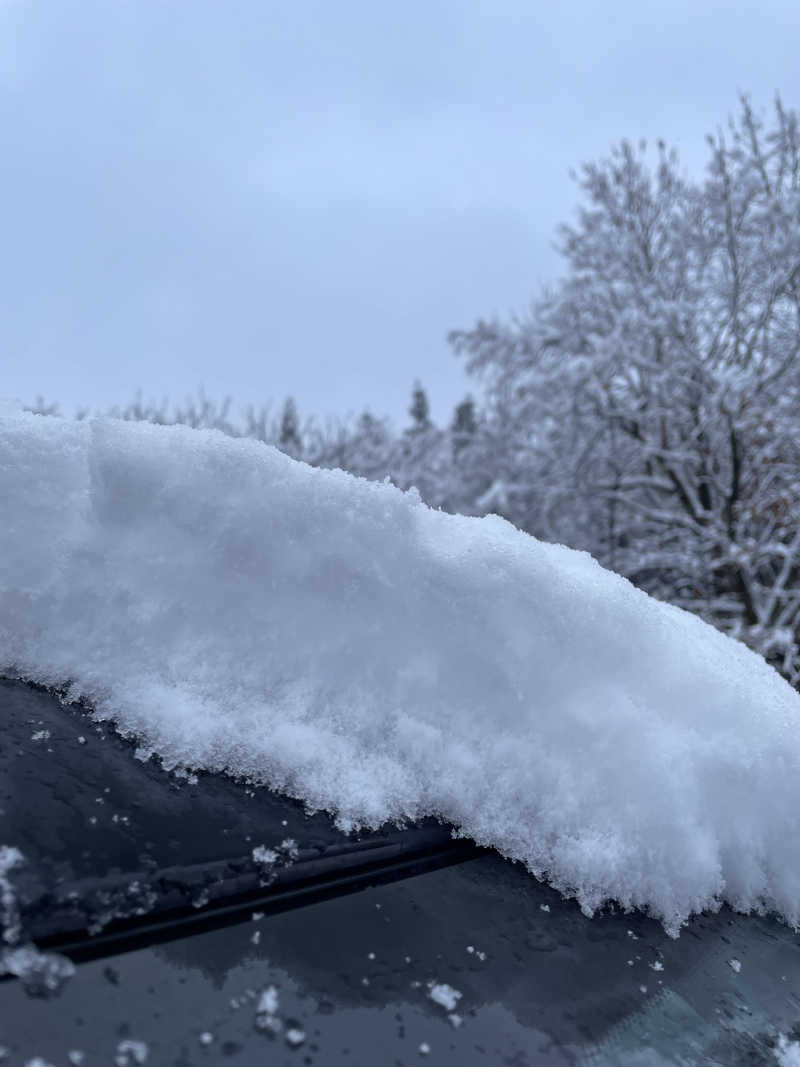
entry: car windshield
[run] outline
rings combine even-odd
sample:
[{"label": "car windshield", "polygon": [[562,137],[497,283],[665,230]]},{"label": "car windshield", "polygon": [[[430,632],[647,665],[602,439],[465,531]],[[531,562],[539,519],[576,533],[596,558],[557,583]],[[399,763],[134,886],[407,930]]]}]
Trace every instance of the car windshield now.
[{"label": "car windshield", "polygon": [[134,743],[119,736],[108,723],[92,721],[84,707],[66,706],[50,693],[16,682],[0,681],[4,735],[0,758],[0,791],[5,839],[21,854],[13,872],[15,917],[21,928],[15,941],[34,939],[39,946],[68,952],[72,959],[84,959],[246,918],[255,907],[271,910],[358,888],[367,878],[372,884],[464,859],[476,851],[468,842],[453,840],[448,830],[431,820],[409,828],[347,834],[336,828],[328,813],[309,813],[300,802],[228,776],[165,771],[154,759],[136,759]]},{"label": "car windshield", "polygon": [[[441,825],[347,835],[326,814],[308,814],[298,802],[220,775],[168,773],[153,759],[136,759],[134,745],[78,706],[66,706],[41,688],[0,681],[0,706],[6,726],[0,751],[0,794],[5,830],[24,858],[3,873],[5,917],[19,924],[6,954],[21,982],[0,984],[2,1039],[13,1049],[33,1049],[57,1065],[69,1051],[130,1065],[162,1061],[182,1048],[187,1063],[202,1063],[212,1056],[291,1063],[299,1048],[329,1064],[370,1064],[378,1047],[398,1057],[433,1054],[448,1066],[485,1063],[487,1055],[537,1052],[534,1062],[563,1067],[584,1059],[603,1067],[636,1061],[642,1048],[671,1062],[765,1062],[794,1024],[800,979],[800,954],[795,933],[772,918],[739,916],[728,909],[694,918],[676,941],[653,918],[611,910],[590,920],[577,905],[496,854],[453,839]],[[82,964],[74,975],[62,952]]]}]

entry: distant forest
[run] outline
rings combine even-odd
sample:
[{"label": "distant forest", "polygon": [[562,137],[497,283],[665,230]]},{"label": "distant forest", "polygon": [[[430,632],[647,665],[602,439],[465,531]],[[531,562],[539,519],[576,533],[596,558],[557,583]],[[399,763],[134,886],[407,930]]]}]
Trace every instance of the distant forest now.
[{"label": "distant forest", "polygon": [[[475,386],[444,426],[433,423],[423,385],[413,387],[407,425],[399,429],[369,410],[352,419],[322,421],[299,413],[291,397],[278,410],[250,407],[233,415],[230,400],[219,404],[201,395],[174,408],[137,401],[108,413],[120,418],[210,428],[267,442],[306,462],[417,489],[428,505],[471,515],[498,514],[537,537],[584,549],[646,591],[693,612],[760,652],[795,686],[800,680],[800,121],[778,98],[769,117],[758,116],[743,96],[737,114],[708,143],[708,164],[702,181],[688,178],[667,146],[621,143],[604,159],[584,165],[577,178],[582,198],[578,222],[558,229],[565,276],[533,300],[528,312],[510,320],[482,321],[449,335],[455,354],[464,360]],[[58,409],[40,400],[32,409],[53,415]]]}]

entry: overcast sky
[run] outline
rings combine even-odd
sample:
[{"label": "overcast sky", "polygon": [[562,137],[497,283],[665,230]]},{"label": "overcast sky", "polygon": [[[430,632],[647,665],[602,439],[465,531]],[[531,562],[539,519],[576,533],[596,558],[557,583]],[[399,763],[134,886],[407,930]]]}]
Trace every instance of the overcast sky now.
[{"label": "overcast sky", "polygon": [[214,398],[229,394],[242,404],[295,394],[302,413],[344,413],[368,406],[403,423],[413,378],[427,385],[436,417],[444,419],[470,385],[445,341],[446,331],[522,307],[560,268],[552,243],[556,223],[570,219],[578,198],[567,173],[624,137],[664,138],[678,148],[689,171],[699,174],[706,160],[705,136],[737,109],[737,90],[749,91],[757,108],[769,107],[777,89],[789,107],[800,108],[800,5],[794,0],[611,0],[545,4],[534,0],[406,0],[401,4],[369,0],[284,0],[0,0],[0,192],[2,196],[0,279],[0,395],[57,398],[68,412],[81,403],[97,407],[128,401],[140,386],[147,397],[180,399],[201,384]]}]

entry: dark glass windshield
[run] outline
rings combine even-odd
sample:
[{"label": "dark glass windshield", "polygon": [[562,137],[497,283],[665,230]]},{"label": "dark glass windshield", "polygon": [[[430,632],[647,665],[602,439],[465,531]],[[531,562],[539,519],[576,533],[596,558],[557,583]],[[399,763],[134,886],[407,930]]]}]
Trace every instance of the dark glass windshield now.
[{"label": "dark glass windshield", "polygon": [[77,958],[125,948],[219,923],[235,921],[258,901],[277,910],[473,855],[474,845],[452,839],[449,830],[431,820],[413,827],[347,834],[337,828],[328,813],[308,813],[300,802],[221,775],[168,772],[154,759],[137,759],[135,742],[119,736],[110,724],[95,721],[85,708],[63,705],[52,693],[6,679],[0,682],[0,712],[4,726],[0,748],[0,806],[4,811],[0,844],[19,849],[25,860],[10,872],[26,936]]}]

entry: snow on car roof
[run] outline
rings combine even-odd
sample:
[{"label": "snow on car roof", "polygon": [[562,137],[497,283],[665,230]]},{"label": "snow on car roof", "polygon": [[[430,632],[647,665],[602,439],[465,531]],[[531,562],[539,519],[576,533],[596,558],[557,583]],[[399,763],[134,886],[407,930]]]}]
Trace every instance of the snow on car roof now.
[{"label": "snow on car roof", "polygon": [[793,924],[800,920],[800,696],[761,658],[691,615],[649,597],[581,552],[538,541],[500,519],[453,516],[429,509],[411,492],[302,464],[263,444],[210,432],[100,419],[80,422],[30,415],[8,405],[0,411],[0,671],[70,688],[167,766],[224,771],[254,779],[335,814],[342,828],[434,816],[519,861],[579,901],[587,914],[607,900],[649,909],[674,934],[690,913],[726,901],[738,909],[773,908]]}]

